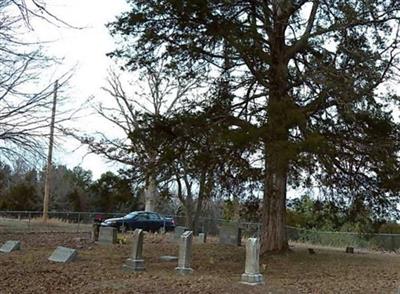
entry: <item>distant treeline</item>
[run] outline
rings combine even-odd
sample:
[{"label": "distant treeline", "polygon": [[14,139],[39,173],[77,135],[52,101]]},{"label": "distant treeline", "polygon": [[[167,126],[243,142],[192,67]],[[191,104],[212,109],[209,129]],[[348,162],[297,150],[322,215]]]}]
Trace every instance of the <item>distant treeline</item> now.
[{"label": "distant treeline", "polygon": [[[400,226],[396,221],[397,214],[393,213],[382,218],[374,213],[374,207],[370,208],[356,201],[347,205],[342,205],[331,200],[323,199],[317,199],[305,194],[300,197],[289,200],[286,209],[286,221],[288,226],[296,227],[311,230],[320,231],[353,232],[365,235],[379,233],[396,234],[400,234]],[[250,197],[240,202],[236,210],[241,220],[252,222],[260,222],[262,211],[262,201],[258,198],[254,197]],[[224,207],[224,219],[231,220],[235,218],[235,205],[231,200],[226,200]]]},{"label": "distant treeline", "polygon": [[[142,199],[140,199],[140,191],[136,190],[136,195],[132,186],[132,182],[127,175],[122,172],[115,173],[111,172],[107,172],[101,175],[99,179],[93,181],[92,172],[79,167],[70,169],[63,165],[53,166],[51,181],[51,193],[50,210],[57,211],[81,211],[124,212],[143,208]],[[45,175],[44,170],[39,170],[27,167],[21,161],[13,168],[6,164],[0,164],[0,210],[41,210],[43,203],[44,185]]]}]

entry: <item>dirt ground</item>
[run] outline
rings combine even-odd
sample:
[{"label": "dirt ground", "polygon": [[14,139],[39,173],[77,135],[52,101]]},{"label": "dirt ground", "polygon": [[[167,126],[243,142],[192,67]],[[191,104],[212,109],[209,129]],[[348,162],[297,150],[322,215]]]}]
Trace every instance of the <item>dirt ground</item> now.
[{"label": "dirt ground", "polygon": [[[394,254],[372,253],[361,253],[349,254],[336,250],[316,249],[316,254],[310,255],[306,247],[296,245],[289,254],[269,256],[261,260],[263,274],[266,280],[265,285],[255,287],[239,284],[240,276],[244,270],[245,247],[222,246],[215,242],[204,244],[194,244],[192,268],[195,270],[191,276],[180,276],[175,273],[176,262],[167,262],[159,260],[161,255],[177,255],[178,245],[168,240],[165,236],[146,234],[144,244],[144,256],[146,271],[141,273],[128,273],[121,270],[125,259],[129,256],[131,244],[128,237],[128,243],[123,245],[101,246],[90,242],[88,234],[0,234],[0,245],[7,240],[21,240],[23,250],[6,254],[0,254],[0,293],[155,293],[328,293],[395,293],[400,281],[400,256]],[[79,259],[69,264],[54,263],[47,260],[54,249],[60,245],[78,249]]]}]

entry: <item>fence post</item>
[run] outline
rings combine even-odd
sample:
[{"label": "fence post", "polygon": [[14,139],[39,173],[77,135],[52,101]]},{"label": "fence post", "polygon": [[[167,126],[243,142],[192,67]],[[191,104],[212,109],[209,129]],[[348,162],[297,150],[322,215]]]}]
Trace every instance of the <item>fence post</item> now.
[{"label": "fence post", "polygon": [[30,228],[31,218],[31,212],[29,212],[28,217],[28,233],[30,231],[31,227]]},{"label": "fence post", "polygon": [[79,234],[80,230],[80,212],[78,212],[78,218],[77,231]]},{"label": "fence post", "polygon": [[122,225],[120,229],[121,231],[121,233],[125,233],[127,231],[125,225],[125,220],[123,217],[122,221]]}]

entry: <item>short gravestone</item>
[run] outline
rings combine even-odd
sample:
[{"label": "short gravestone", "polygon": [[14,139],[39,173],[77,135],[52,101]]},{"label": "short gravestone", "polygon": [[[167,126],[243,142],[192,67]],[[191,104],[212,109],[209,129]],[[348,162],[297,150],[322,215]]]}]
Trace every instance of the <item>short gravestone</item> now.
[{"label": "short gravestone", "polygon": [[21,248],[21,242],[19,241],[14,241],[10,240],[3,244],[4,245],[0,248],[0,252],[7,253],[11,253],[9,252],[20,250]]},{"label": "short gravestone", "polygon": [[96,241],[98,241],[99,237],[99,235],[100,225],[98,224],[93,224],[92,228],[91,239],[91,240],[95,242]]},{"label": "short gravestone", "polygon": [[182,234],[180,238],[179,251],[178,265],[179,266],[174,269],[179,273],[185,275],[185,274],[189,274],[193,272],[193,269],[191,268],[192,252],[192,248],[193,232],[191,231],[187,231]]},{"label": "short gravestone", "polygon": [[113,244],[117,243],[117,229],[112,227],[100,227],[98,241],[99,244],[106,245]]},{"label": "short gravestone", "polygon": [[174,256],[170,256],[166,255],[168,256],[160,256],[160,260],[163,261],[169,262],[173,261],[177,261],[178,259],[178,257]]},{"label": "short gravestone", "polygon": [[197,237],[196,235],[194,238],[195,243],[198,244],[202,244],[206,243],[206,233],[199,233]]},{"label": "short gravestone", "polygon": [[123,264],[123,269],[126,271],[131,271],[135,272],[139,271],[143,271],[145,270],[143,257],[142,258],[143,238],[143,230],[141,229],[136,229],[133,233],[133,244],[131,257],[127,259],[124,265]]},{"label": "short gravestone", "polygon": [[49,260],[54,262],[67,263],[72,261],[76,259],[78,252],[77,254],[77,250],[69,248],[64,247],[62,246],[58,246],[48,259]]},{"label": "short gravestone", "polygon": [[175,240],[179,240],[181,235],[186,231],[188,231],[188,228],[181,226],[176,226],[175,229],[175,237],[174,235]]},{"label": "short gravestone", "polygon": [[241,229],[236,225],[229,224],[225,224],[221,226],[219,230],[219,244],[240,246],[241,244]]},{"label": "short gravestone", "polygon": [[249,285],[257,285],[264,284],[264,278],[260,273],[259,260],[260,244],[258,238],[249,238],[246,243],[246,254],[245,269],[245,273],[242,274],[241,279],[241,283]]}]

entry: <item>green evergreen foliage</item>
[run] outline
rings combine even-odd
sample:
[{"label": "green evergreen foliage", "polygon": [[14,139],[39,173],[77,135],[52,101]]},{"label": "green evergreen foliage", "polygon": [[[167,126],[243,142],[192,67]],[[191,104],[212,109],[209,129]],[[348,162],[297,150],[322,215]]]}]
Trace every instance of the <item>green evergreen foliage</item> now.
[{"label": "green evergreen foliage", "polygon": [[[53,166],[51,194],[52,199],[51,204],[50,211],[67,212],[93,211],[100,212],[128,212],[139,208],[139,197],[140,191],[134,193],[132,186],[132,182],[125,172],[121,171],[117,174],[110,172],[105,172],[98,180],[93,181],[91,171],[85,170],[79,166],[72,169],[62,166]],[[23,170],[19,168],[12,168],[4,164],[0,166],[0,210],[21,211],[37,211],[42,208],[44,180],[43,177],[44,173],[33,170]]]},{"label": "green evergreen foliage", "polygon": [[94,195],[93,200],[93,204],[96,211],[109,212],[113,212],[117,211],[122,212],[127,212],[136,210],[138,203],[138,199],[133,197],[131,186],[129,179],[120,177],[111,172],[107,172],[102,174],[100,178],[91,185],[90,189]]},{"label": "green evergreen foliage", "polygon": [[5,189],[5,193],[1,195],[0,202],[0,209],[4,210],[8,210],[23,211],[33,209],[37,209],[39,202],[37,190],[37,175],[36,171],[32,170],[21,176],[23,177],[13,179],[13,184],[9,185],[8,189]]},{"label": "green evergreen foliage", "polygon": [[400,2],[392,0],[322,1],[244,1],[206,0],[202,1],[150,0],[128,0],[131,9],[108,26],[120,45],[110,56],[125,61],[125,69],[131,70],[150,65],[162,58],[171,69],[188,76],[203,75],[211,79],[216,70],[229,68],[234,97],[229,105],[231,111],[220,111],[221,116],[241,133],[238,142],[257,142],[264,157],[265,168],[263,172],[264,180],[263,250],[286,250],[285,232],[286,184],[309,187],[318,185],[326,198],[334,199],[335,205],[360,205],[377,216],[385,217],[395,210],[399,191],[399,129],[390,110],[397,98],[390,90],[380,92],[380,85],[388,86],[388,81],[395,76],[399,41]]}]

